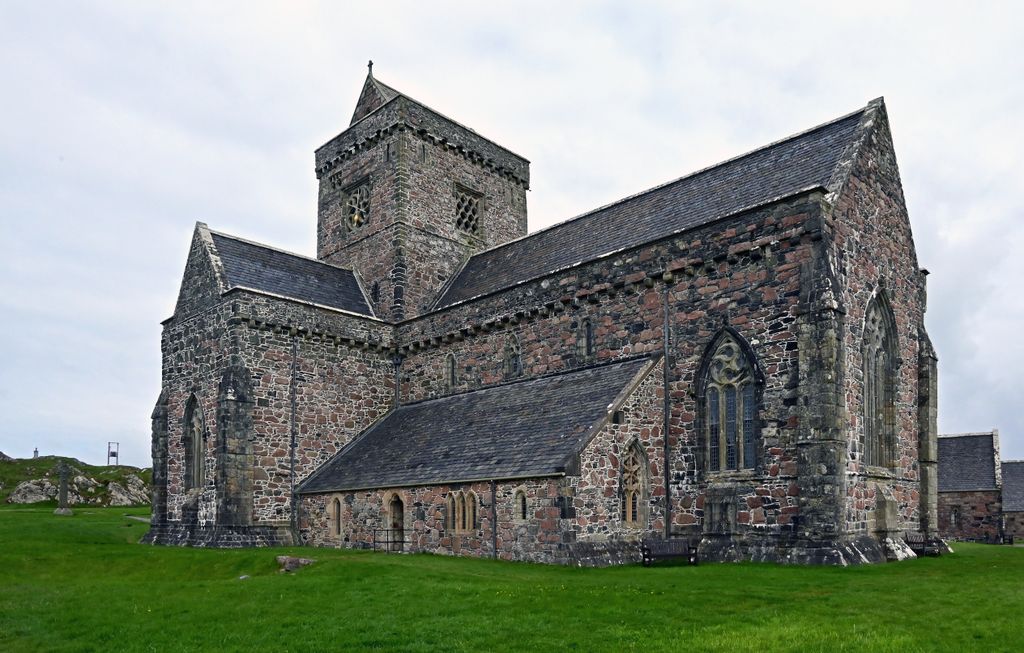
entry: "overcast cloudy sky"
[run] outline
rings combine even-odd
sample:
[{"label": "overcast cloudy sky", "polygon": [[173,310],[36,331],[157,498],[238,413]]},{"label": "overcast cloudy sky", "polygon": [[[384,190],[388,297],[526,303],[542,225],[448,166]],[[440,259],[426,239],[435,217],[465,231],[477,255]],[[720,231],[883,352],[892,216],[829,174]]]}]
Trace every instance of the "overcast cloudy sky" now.
[{"label": "overcast cloudy sky", "polygon": [[1024,125],[1024,51],[1019,34],[1024,18],[1020,3],[764,3],[383,3],[93,3],[5,1],[0,11],[0,450],[16,456],[57,452],[100,463],[108,440],[120,441],[124,463],[149,465],[149,415],[160,385],[159,322],[171,315],[194,222],[309,255],[316,244],[313,150],[347,125],[370,57],[377,77],[532,160],[531,231],[856,109],[881,94],[886,98],[921,265],[931,270],[928,325],[940,357],[940,431],[1000,429],[1004,458],[1024,458],[1024,419],[1021,402],[1024,247]]}]

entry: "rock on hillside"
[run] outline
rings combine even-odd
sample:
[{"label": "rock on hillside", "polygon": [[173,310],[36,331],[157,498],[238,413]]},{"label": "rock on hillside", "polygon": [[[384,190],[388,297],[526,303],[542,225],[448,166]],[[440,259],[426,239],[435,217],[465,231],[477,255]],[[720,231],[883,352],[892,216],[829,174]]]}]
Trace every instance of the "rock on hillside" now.
[{"label": "rock on hillside", "polygon": [[14,460],[9,456],[8,456],[1,451],[0,452],[0,461],[9,461]]},{"label": "rock on hillside", "polygon": [[10,493],[5,500],[11,504],[29,504],[57,500],[59,489],[59,463],[63,460],[69,463],[68,500],[70,505],[116,506],[145,505],[150,504],[150,487],[142,477],[147,471],[128,467],[93,467],[76,460],[48,457],[39,459],[25,460],[0,461],[1,470],[7,481],[7,489]]}]

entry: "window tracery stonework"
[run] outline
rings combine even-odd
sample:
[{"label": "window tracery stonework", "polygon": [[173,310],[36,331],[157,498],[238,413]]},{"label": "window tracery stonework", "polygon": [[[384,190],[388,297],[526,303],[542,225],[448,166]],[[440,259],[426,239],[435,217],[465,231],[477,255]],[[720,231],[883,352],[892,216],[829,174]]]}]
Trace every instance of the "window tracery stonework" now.
[{"label": "window tracery stonework", "polygon": [[756,381],[753,366],[740,345],[731,335],[725,335],[720,340],[712,355],[706,371],[704,404],[705,412],[705,435],[707,443],[707,462],[709,471],[753,469],[756,463],[757,408]]},{"label": "window tracery stonework", "polygon": [[368,220],[370,209],[370,190],[368,182],[363,182],[347,190],[345,194],[343,205],[344,224],[347,231],[352,232],[361,228]]},{"label": "window tracery stonework", "polygon": [[635,528],[643,528],[643,504],[646,493],[647,479],[645,459],[634,442],[628,449],[622,463],[621,480],[621,507],[622,521],[625,526]]},{"label": "window tracery stonework", "polygon": [[463,232],[474,235],[479,234],[482,203],[482,196],[476,192],[460,186],[456,186],[455,194],[456,198],[455,221],[456,227]]}]

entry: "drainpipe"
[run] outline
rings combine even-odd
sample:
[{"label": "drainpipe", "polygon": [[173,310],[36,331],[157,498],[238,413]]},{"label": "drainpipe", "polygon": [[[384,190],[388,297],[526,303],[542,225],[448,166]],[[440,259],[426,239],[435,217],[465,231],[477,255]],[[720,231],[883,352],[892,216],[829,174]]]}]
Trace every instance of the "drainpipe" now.
[{"label": "drainpipe", "polygon": [[492,479],[490,482],[491,495],[492,499],[492,551],[494,560],[498,558],[497,541],[497,508],[496,485],[496,481]]},{"label": "drainpipe", "polygon": [[663,467],[664,473],[665,505],[665,531],[664,536],[667,540],[671,535],[672,508],[670,486],[671,477],[670,466],[670,449],[669,438],[671,401],[670,396],[670,369],[669,364],[670,342],[670,330],[671,326],[669,300],[669,287],[667,281],[663,289],[663,308],[664,312],[663,321],[663,427],[664,457]]},{"label": "drainpipe", "polygon": [[294,326],[291,330],[292,351],[291,370],[291,376],[289,388],[290,412],[290,478],[291,528],[297,544],[299,540],[298,521],[298,503],[295,491],[295,479],[297,436],[297,386],[298,382],[297,373],[298,337]]}]

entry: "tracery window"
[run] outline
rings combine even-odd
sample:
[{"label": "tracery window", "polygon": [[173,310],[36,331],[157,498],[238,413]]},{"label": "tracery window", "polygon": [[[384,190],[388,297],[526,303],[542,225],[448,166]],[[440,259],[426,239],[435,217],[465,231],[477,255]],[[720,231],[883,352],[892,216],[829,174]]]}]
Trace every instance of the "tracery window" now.
[{"label": "tracery window", "polygon": [[506,379],[512,379],[521,376],[523,372],[523,368],[521,352],[521,347],[518,339],[514,334],[507,338],[504,349],[504,374]]},{"label": "tracery window", "polygon": [[757,416],[757,381],[754,365],[732,333],[726,332],[715,341],[709,361],[705,366],[705,376],[703,380],[704,396],[705,437],[707,444],[707,470],[712,471],[751,469],[756,465]]},{"label": "tracery window", "polygon": [[197,397],[194,393],[189,398],[186,404],[184,419],[183,443],[184,453],[184,485],[186,490],[203,487],[204,478],[205,444],[205,425],[201,406]]},{"label": "tracery window", "polygon": [[356,231],[364,225],[369,217],[370,205],[370,188],[368,182],[362,182],[346,191],[343,203],[343,214],[345,227],[348,232]]},{"label": "tracery window", "polygon": [[645,458],[636,440],[627,449],[623,459],[620,480],[620,494],[622,522],[625,527],[640,528],[644,526],[644,505],[647,492],[647,469]]},{"label": "tracery window", "polygon": [[863,456],[866,465],[888,466],[893,463],[895,451],[896,420],[895,399],[896,369],[897,365],[894,317],[885,295],[880,293],[869,302],[865,318],[863,356],[864,451]]},{"label": "tracery window", "polygon": [[456,204],[455,215],[455,223],[457,228],[462,231],[474,235],[478,233],[480,220],[482,197],[479,193],[461,186],[456,186],[455,193]]}]

